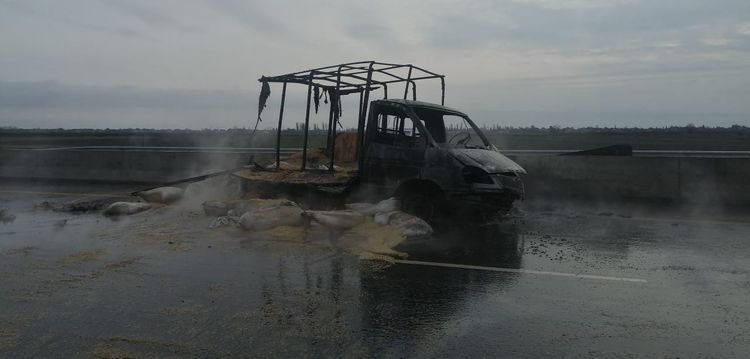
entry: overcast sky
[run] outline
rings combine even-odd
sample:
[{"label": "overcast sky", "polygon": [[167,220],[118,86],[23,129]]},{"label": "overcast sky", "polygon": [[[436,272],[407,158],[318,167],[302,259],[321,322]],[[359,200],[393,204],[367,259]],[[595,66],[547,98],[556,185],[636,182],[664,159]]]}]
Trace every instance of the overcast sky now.
[{"label": "overcast sky", "polygon": [[[227,0],[0,0],[0,125],[33,128],[118,128],[141,127],[164,128],[216,128],[249,127],[254,121],[260,87],[256,78],[342,62],[365,60],[416,64],[447,76],[447,104],[469,113],[478,123],[520,126],[660,126],[693,124],[713,126],[750,125],[750,0],[507,0],[485,1],[328,1],[306,2]],[[289,122],[301,121],[304,93],[297,90],[290,92]],[[280,87],[274,87],[263,126],[272,124],[277,116]],[[426,83],[420,87],[422,100],[440,101]],[[344,103],[344,119],[353,123],[354,104]]]}]

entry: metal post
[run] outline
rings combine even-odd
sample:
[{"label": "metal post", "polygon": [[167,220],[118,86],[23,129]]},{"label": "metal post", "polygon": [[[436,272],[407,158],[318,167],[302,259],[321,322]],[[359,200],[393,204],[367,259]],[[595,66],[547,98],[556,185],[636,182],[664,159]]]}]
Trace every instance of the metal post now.
[{"label": "metal post", "polygon": [[[336,104],[335,112],[334,114],[331,135],[331,149],[330,158],[329,171],[333,172],[334,170],[335,146],[337,126],[339,118],[339,113],[338,109],[342,106],[341,102],[340,89],[340,82],[342,66],[339,66],[337,74],[336,88],[335,92]],[[331,103],[333,104],[333,100]]]},{"label": "metal post", "polygon": [[[334,170],[335,144],[336,136],[336,129],[338,121],[338,109],[339,105],[338,102],[331,101],[331,105],[330,114],[328,140],[329,143],[327,147],[330,151],[329,152],[330,163],[329,166],[329,170],[332,171]],[[335,100],[340,102],[340,99]],[[332,96],[338,96],[337,95]]]},{"label": "metal post", "polygon": [[408,71],[408,73],[405,86],[403,99],[406,100],[407,98],[409,86],[410,82],[413,82],[410,80],[411,78],[413,66],[410,65]]},{"label": "metal post", "polygon": [[313,84],[312,81],[312,71],[311,73],[308,86],[307,101],[305,121],[304,130],[304,134],[302,154],[302,162],[301,169],[304,171],[306,168],[306,156],[308,140],[308,132],[310,113],[311,97]]},{"label": "metal post", "polygon": [[357,147],[356,152],[358,156],[358,168],[361,172],[363,170],[364,154],[364,147],[365,125],[371,84],[374,62],[370,62],[367,79],[365,86],[365,90],[363,98],[360,104],[361,109],[359,121],[358,126],[358,136]]},{"label": "metal post", "polygon": [[359,92],[359,104],[358,113],[361,117],[361,114],[363,110],[363,97],[364,91],[360,91],[362,92]]},{"label": "metal post", "polygon": [[[358,114],[360,117],[362,116],[364,100],[364,90],[362,90],[359,94],[359,103]],[[359,118],[358,120],[358,124],[357,141],[355,144],[356,145],[355,152],[356,158],[357,156],[358,165],[358,167],[360,163],[359,160],[359,149],[360,141],[359,143],[360,137],[359,122]]]},{"label": "metal post", "polygon": [[280,147],[281,137],[282,125],[285,103],[285,98],[287,86],[287,82],[284,82],[283,85],[279,115],[276,146],[276,169],[278,170],[280,167]]},{"label": "metal post", "polygon": [[414,81],[410,81],[412,84],[412,97],[415,102],[417,98],[416,91],[416,83]]},{"label": "metal post", "polygon": [[446,87],[444,75],[440,77],[441,81],[441,86],[442,92],[441,101],[441,105],[445,106],[445,87]]}]

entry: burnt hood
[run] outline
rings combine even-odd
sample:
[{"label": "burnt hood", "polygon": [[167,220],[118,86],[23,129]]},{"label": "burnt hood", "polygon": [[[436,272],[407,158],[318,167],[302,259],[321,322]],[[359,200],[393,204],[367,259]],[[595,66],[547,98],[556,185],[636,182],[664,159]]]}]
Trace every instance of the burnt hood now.
[{"label": "burnt hood", "polygon": [[519,165],[496,150],[490,149],[462,148],[454,148],[449,150],[451,154],[457,158],[462,163],[467,166],[473,166],[478,167],[489,173],[499,173],[510,172],[526,174],[526,171]]}]

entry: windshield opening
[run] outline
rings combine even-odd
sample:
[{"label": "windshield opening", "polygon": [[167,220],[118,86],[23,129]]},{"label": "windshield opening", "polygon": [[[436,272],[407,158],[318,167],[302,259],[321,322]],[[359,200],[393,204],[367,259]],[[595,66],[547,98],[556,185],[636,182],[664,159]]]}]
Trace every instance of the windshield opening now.
[{"label": "windshield opening", "polygon": [[468,118],[457,114],[428,108],[421,108],[417,107],[413,110],[423,122],[426,129],[438,144],[454,147],[477,148],[485,148],[489,146]]}]

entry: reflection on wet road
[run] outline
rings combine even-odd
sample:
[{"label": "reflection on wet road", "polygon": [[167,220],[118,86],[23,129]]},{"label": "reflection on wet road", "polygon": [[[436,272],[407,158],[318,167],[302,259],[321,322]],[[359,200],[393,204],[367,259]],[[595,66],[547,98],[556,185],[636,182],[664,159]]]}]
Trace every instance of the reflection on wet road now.
[{"label": "reflection on wet road", "polygon": [[207,230],[209,219],[193,208],[159,212],[160,216],[137,216],[114,221],[95,214],[75,215],[35,208],[36,203],[74,199],[70,194],[13,193],[9,190],[0,194],[0,206],[16,217],[0,226],[0,349],[1,357],[197,357],[206,358],[275,356],[376,357],[745,357],[750,343],[750,261],[749,222],[698,219],[679,214],[646,212],[634,207],[603,210],[585,206],[527,204],[524,213],[501,223],[452,229],[432,239],[401,243],[397,250],[409,253],[408,262],[391,264],[362,260],[335,249],[302,241],[275,241],[225,229]]}]

